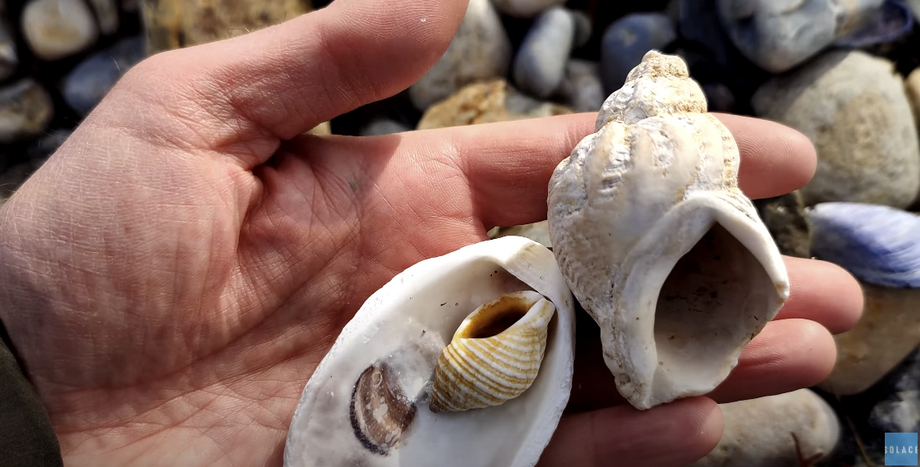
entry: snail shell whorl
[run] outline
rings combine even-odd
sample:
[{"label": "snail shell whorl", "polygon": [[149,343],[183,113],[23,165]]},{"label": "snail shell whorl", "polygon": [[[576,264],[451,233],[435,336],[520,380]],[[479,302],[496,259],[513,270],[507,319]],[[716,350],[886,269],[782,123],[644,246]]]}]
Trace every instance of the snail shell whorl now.
[{"label": "snail shell whorl", "polygon": [[451,342],[439,358],[435,371],[435,378],[431,393],[430,410],[434,412],[461,411],[498,405],[518,396],[528,389],[536,378],[546,349],[549,324],[555,312],[554,304],[534,291],[523,291],[504,295],[479,307],[463,321],[455,333]]}]

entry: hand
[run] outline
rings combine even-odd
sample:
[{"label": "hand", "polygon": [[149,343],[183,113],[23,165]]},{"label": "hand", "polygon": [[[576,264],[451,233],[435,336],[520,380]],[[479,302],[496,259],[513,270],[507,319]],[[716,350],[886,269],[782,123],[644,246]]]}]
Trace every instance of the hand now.
[{"label": "hand", "polygon": [[[396,93],[420,77],[445,50],[465,11],[464,1],[338,0],[325,9],[240,38],[153,56],[130,71],[51,159],[0,209],[0,314],[51,416],[67,465],[280,465],[287,428],[305,383],[342,328],[366,298],[398,272],[419,261],[483,240],[490,226],[528,223],[545,217],[547,182],[554,167],[592,127],[592,114],[365,138],[302,135],[315,125],[358,106]],[[544,465],[600,465],[615,457],[627,465],[681,465],[707,453],[721,436],[721,415],[711,398],[692,398],[641,413],[621,405],[597,350],[579,365],[572,408],[543,457]],[[844,272],[823,262],[789,259],[793,295],[780,317],[750,344],[733,376],[711,396],[720,401],[778,393],[818,382],[830,371],[836,353],[829,332],[850,328],[861,310],[858,286]],[[807,182],[816,165],[812,147],[801,135],[776,124],[722,115],[743,150],[741,185],[752,198],[785,193]]]}]

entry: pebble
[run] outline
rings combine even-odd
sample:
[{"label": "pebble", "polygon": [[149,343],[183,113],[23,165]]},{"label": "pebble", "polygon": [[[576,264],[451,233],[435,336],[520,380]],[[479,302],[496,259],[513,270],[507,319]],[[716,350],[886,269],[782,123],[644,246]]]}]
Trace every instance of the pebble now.
[{"label": "pebble", "polygon": [[812,232],[811,224],[805,214],[803,200],[799,191],[795,191],[777,197],[755,200],[754,203],[760,217],[766,226],[778,248],[782,254],[795,257],[806,258],[811,258]]},{"label": "pebble", "polygon": [[499,11],[510,16],[527,18],[531,18],[552,7],[564,4],[566,0],[492,0],[492,2]]},{"label": "pebble", "polygon": [[428,73],[409,88],[409,96],[414,106],[423,111],[433,104],[450,96],[466,85],[478,81],[487,80],[506,76],[512,60],[512,46],[499,17],[490,0],[470,0],[466,14],[458,30],[446,52]]},{"label": "pebble", "polygon": [[417,127],[419,130],[534,118],[572,113],[571,109],[556,104],[539,101],[516,91],[502,79],[471,84],[459,91],[453,96],[429,108],[422,117]]},{"label": "pebble", "polygon": [[8,143],[39,134],[46,129],[53,116],[53,104],[50,94],[39,84],[29,77],[0,88],[0,143]]},{"label": "pebble", "polygon": [[573,49],[580,48],[588,43],[593,33],[593,28],[592,19],[584,12],[580,10],[569,10],[574,20],[574,36]]},{"label": "pebble", "polygon": [[920,20],[920,0],[905,0],[912,11],[916,19]]},{"label": "pebble", "polygon": [[908,6],[900,0],[885,0],[880,9],[868,19],[866,23],[857,30],[837,40],[834,45],[838,47],[857,48],[862,48],[894,41],[907,34],[911,31],[914,25],[913,16]]},{"label": "pebble", "polygon": [[750,60],[762,68],[773,73],[779,73],[789,70],[815,55],[839,38],[851,33],[881,7],[883,0],[850,0],[841,3],[835,0],[717,0],[722,24],[735,46]]},{"label": "pebble", "polygon": [[86,49],[96,42],[99,32],[93,14],[82,0],[33,0],[24,7],[21,21],[23,34],[28,45],[35,55],[44,60],[55,60],[74,55]]},{"label": "pebble", "polygon": [[115,34],[119,27],[119,15],[118,6],[115,0],[89,0],[98,20],[99,29],[102,34],[107,35]]},{"label": "pebble", "polygon": [[861,282],[864,298],[863,316],[852,330],[834,336],[837,348],[837,360],[832,373],[817,387],[839,396],[858,394],[872,387],[920,344],[920,293],[920,289],[896,289],[872,285]]},{"label": "pebble", "polygon": [[817,149],[818,163],[815,177],[801,190],[807,206],[829,201],[850,201],[874,204],[883,204],[901,208],[909,206],[920,191],[920,147],[915,124],[901,78],[895,73],[891,62],[857,51],[830,51],[790,73],[770,80],[753,94],[752,105],[758,116],[779,122],[796,129],[809,137]]},{"label": "pebble", "polygon": [[572,48],[575,34],[575,20],[569,11],[559,6],[544,11],[536,20],[525,37],[514,60],[513,73],[515,82],[522,91],[542,99],[549,97],[562,81],[565,71],[566,63]]},{"label": "pebble", "polygon": [[651,50],[660,50],[676,39],[677,35],[674,25],[669,17],[661,13],[634,13],[626,16],[613,23],[605,30],[601,44],[601,75],[606,92],[610,94],[623,86],[629,72],[640,63],[644,55]]},{"label": "pebble", "polygon": [[292,19],[313,9],[309,0],[261,0],[257,1],[223,0],[143,0],[144,8],[142,17],[152,53],[196,45],[238,36]]},{"label": "pebble", "polygon": [[108,92],[121,76],[130,68],[145,58],[145,45],[143,37],[138,36],[122,40],[112,46],[89,57],[74,68],[63,81],[62,92],[65,100],[69,106],[82,115],[88,114]]},{"label": "pebble", "polygon": [[16,71],[19,64],[19,60],[16,50],[16,45],[5,25],[0,20],[0,81],[9,77]]},{"label": "pebble", "polygon": [[886,432],[917,432],[920,428],[920,347],[898,366],[891,378],[891,389],[889,396],[874,406],[871,412],[869,422],[875,427]]},{"label": "pebble", "polygon": [[411,131],[411,128],[397,121],[387,118],[377,118],[369,123],[361,129],[360,136],[379,136],[404,132]]},{"label": "pebble", "polygon": [[555,98],[576,112],[597,112],[607,97],[600,77],[599,64],[595,62],[578,59],[571,59],[566,63],[565,75],[555,94]]},{"label": "pebble", "polygon": [[717,446],[707,455],[690,466],[695,467],[801,467],[796,450],[796,439],[803,457],[824,456],[832,452],[840,435],[840,426],[836,415],[833,410],[824,400],[808,389],[801,389],[796,391],[754,399],[723,404],[719,404],[723,417],[724,429],[722,437]]}]

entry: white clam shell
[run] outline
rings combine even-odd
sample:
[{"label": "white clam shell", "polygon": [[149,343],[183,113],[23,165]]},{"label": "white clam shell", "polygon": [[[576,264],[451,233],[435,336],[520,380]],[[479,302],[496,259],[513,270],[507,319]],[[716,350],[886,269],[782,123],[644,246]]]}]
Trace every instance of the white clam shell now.
[{"label": "white clam shell", "polygon": [[522,291],[504,295],[479,307],[461,323],[448,346],[438,359],[429,407],[434,412],[460,411],[495,406],[519,396],[529,388],[538,375],[546,347],[549,326],[555,311],[553,304],[537,292]]},{"label": "white clam shell", "polygon": [[599,114],[595,132],[580,141],[570,157],[559,164],[550,182],[548,220],[554,252],[573,293],[601,328],[605,360],[623,397],[640,410],[681,397],[706,394],[722,381],[734,367],[743,347],[773,318],[788,297],[788,279],[779,252],[749,199],[737,187],[739,152],[731,133],[713,116],[707,113],[705,98],[680,58],[652,52],[631,72],[625,86],[608,97]]},{"label": "white clam shell", "polygon": [[[370,297],[347,325],[308,382],[292,420],[284,455],[285,466],[359,465],[364,466],[480,466],[523,467],[535,465],[555,429],[567,403],[571,389],[574,353],[574,302],[550,250],[523,237],[506,237],[471,245],[444,256],[420,262],[401,273]],[[547,346],[538,376],[523,394],[498,406],[462,412],[436,413],[429,411],[429,395],[438,357],[464,319],[476,308],[506,293],[530,289],[549,299],[556,310],[548,329]]]}]

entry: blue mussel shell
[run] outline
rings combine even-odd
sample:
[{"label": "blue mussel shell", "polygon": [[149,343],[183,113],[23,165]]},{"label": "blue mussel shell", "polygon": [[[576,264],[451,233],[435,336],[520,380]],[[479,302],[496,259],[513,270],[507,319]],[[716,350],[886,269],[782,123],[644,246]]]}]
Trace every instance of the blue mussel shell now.
[{"label": "blue mussel shell", "polygon": [[863,282],[897,288],[920,288],[920,216],[898,209],[886,206],[856,203],[836,202],[819,204],[807,212],[813,227],[814,239],[812,253],[815,257],[840,265]]}]

